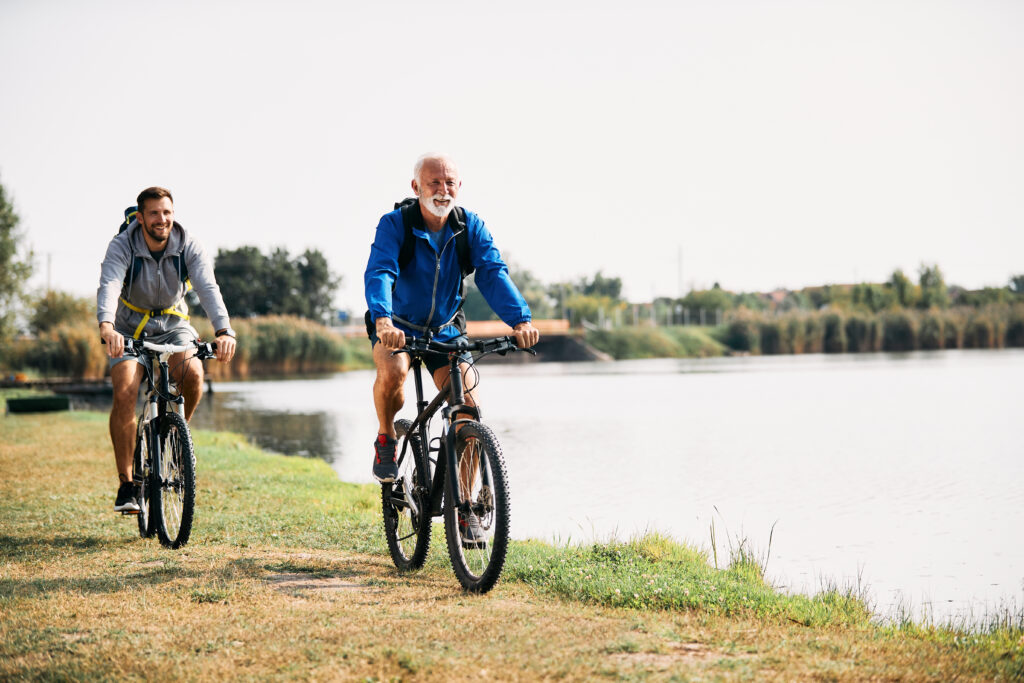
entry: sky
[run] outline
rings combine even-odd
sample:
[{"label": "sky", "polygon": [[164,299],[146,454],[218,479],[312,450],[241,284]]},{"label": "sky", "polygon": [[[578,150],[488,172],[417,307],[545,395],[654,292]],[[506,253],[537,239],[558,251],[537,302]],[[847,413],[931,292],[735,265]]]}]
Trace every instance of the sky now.
[{"label": "sky", "polygon": [[0,176],[37,258],[31,286],[94,296],[105,246],[141,188],[161,184],[174,193],[177,219],[211,251],[241,247],[319,249],[343,281],[335,303],[358,314],[364,309],[362,277],[377,221],[410,191],[413,162],[424,152],[446,151],[458,162],[464,182],[458,203],[483,217],[506,258],[547,283],[603,274],[622,279],[626,298],[638,302],[720,284],[734,292],[884,280],[898,267],[914,277],[922,264],[938,264],[950,285],[1003,286],[1024,264],[1024,2],[976,0],[693,1],[481,2],[200,1],[196,2],[0,0]]}]

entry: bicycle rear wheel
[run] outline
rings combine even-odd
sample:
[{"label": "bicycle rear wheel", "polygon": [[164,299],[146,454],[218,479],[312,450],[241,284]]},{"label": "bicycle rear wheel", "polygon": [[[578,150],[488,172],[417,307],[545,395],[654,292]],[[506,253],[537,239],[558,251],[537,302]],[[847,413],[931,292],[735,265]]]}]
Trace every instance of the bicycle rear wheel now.
[{"label": "bicycle rear wheel", "polygon": [[189,429],[183,417],[177,413],[169,412],[163,416],[164,422],[160,430],[161,453],[160,470],[154,478],[154,485],[151,491],[150,510],[155,519],[158,538],[163,545],[172,548],[178,548],[186,544],[189,538],[192,526],[195,496],[195,460],[194,449]]},{"label": "bicycle rear wheel", "polygon": [[138,502],[140,507],[140,512],[137,516],[137,520],[140,538],[150,538],[157,532],[151,509],[151,491],[156,480],[150,468],[150,454],[149,450],[150,436],[150,429],[148,425],[140,425],[138,432],[135,446],[134,463],[137,475],[141,476],[140,493]]},{"label": "bicycle rear wheel", "polygon": [[[429,486],[429,465],[418,437],[414,435],[409,438],[409,445],[399,468],[399,476],[393,484],[387,483],[382,485],[382,507],[385,531],[389,552],[397,569],[404,571],[422,568],[428,553],[431,533],[431,519],[429,507],[429,496],[425,494]],[[411,426],[411,421],[403,419],[395,422],[399,449]]]},{"label": "bicycle rear wheel", "polygon": [[[510,506],[506,469],[500,445],[495,435],[487,426],[477,422],[469,422],[459,425],[456,441],[456,462],[460,494],[458,498],[452,495],[450,477],[446,477],[444,517],[448,551],[454,571],[463,588],[470,592],[481,593],[487,592],[495,585],[502,571],[508,547]],[[456,506],[459,498],[468,505],[466,510],[458,510]]]}]

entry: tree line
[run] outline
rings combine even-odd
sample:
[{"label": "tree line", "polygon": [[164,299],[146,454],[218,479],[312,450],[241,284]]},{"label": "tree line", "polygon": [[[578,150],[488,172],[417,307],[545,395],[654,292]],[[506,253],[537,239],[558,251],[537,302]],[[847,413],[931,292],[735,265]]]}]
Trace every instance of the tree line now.
[{"label": "tree line", "polygon": [[[938,265],[921,265],[915,282],[899,268],[883,283],[834,284],[770,292],[731,292],[716,284],[710,289],[692,291],[680,298],[661,297],[639,307],[622,299],[622,279],[600,272],[573,280],[546,283],[529,271],[510,262],[510,275],[528,302],[535,318],[566,318],[572,326],[613,321],[626,325],[640,317],[673,323],[684,322],[679,314],[696,311],[729,313],[742,310],[778,314],[793,311],[834,310],[873,313],[903,309],[930,310],[964,306],[976,308],[1024,301],[1024,274],[1012,276],[1004,287],[989,287],[972,291],[947,283]],[[332,272],[322,252],[311,248],[294,257],[283,246],[264,252],[252,245],[219,250],[215,258],[215,271],[227,308],[235,319],[272,315],[292,315],[324,323],[334,317],[333,298],[343,278]],[[33,255],[19,229],[19,218],[4,188],[0,183],[0,340],[12,338],[21,321],[30,333],[37,334],[69,320],[90,319],[95,302],[54,291],[35,294],[25,288],[33,269]],[[466,281],[464,309],[469,320],[487,320],[496,317],[470,277]],[[204,314],[193,292],[189,300],[191,311],[202,318]],[[718,315],[706,321],[722,322]]]}]

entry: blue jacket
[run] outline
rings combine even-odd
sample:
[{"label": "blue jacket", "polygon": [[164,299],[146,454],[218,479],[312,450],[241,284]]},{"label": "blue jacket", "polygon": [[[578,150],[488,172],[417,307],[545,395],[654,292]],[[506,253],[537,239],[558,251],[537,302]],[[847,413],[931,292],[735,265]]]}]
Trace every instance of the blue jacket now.
[{"label": "blue jacket", "polygon": [[[405,231],[400,209],[382,216],[378,225],[364,276],[365,294],[372,322],[381,317],[390,317],[400,329],[413,336],[423,334],[394,320],[395,316],[419,326],[436,327],[449,322],[455,315],[461,303],[460,284],[462,280],[451,219],[444,226],[441,252],[436,251],[425,230],[414,228],[415,248],[413,259],[400,274],[398,264],[399,254]],[[491,235],[478,215],[466,210],[466,227],[468,231],[470,259],[475,269],[474,281],[490,306],[505,323],[511,326],[532,319],[529,307],[511,278]],[[458,329],[451,324],[440,330],[434,337],[440,341],[449,340],[459,335]]]}]

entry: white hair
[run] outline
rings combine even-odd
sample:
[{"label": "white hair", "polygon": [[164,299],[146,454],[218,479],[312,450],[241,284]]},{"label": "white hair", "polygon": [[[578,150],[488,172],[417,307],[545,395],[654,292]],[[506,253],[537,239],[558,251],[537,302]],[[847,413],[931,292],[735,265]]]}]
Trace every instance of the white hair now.
[{"label": "white hair", "polygon": [[449,155],[442,153],[427,153],[418,158],[414,166],[414,173],[413,178],[418,181],[420,177],[420,174],[425,163],[430,160],[442,160],[446,161],[457,168],[456,164]]}]

